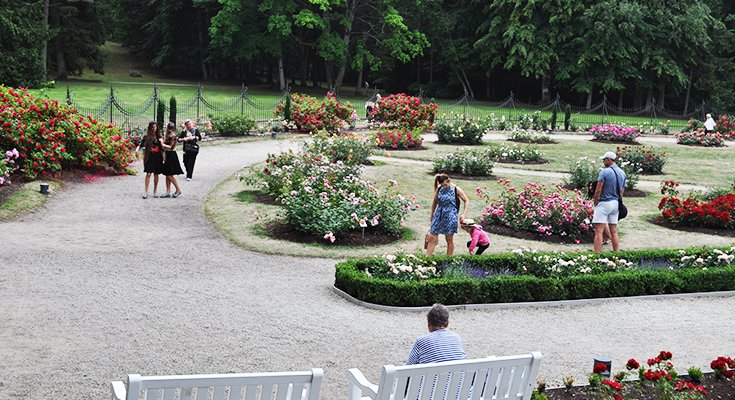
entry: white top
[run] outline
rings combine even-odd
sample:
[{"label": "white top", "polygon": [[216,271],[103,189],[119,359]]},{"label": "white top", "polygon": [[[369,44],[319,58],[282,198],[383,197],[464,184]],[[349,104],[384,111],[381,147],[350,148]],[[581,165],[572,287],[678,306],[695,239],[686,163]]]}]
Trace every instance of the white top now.
[{"label": "white top", "polygon": [[704,123],[705,129],[710,131],[715,129],[716,123],[713,119],[714,118],[708,117]]}]

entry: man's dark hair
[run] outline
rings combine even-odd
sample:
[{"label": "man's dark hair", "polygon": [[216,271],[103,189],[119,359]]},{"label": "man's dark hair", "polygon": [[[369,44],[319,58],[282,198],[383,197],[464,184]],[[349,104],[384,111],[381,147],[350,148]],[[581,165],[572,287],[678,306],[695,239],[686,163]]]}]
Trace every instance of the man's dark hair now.
[{"label": "man's dark hair", "polygon": [[433,327],[439,328],[443,327],[447,327],[449,322],[449,313],[447,308],[441,304],[438,303],[433,305],[431,309],[427,314],[428,324]]}]

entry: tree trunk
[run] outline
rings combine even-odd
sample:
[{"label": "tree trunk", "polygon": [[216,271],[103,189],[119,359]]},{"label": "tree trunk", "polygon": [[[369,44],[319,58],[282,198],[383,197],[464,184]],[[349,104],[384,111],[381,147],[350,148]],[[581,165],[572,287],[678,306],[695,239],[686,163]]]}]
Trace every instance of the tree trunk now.
[{"label": "tree trunk", "polygon": [[303,86],[307,86],[308,60],[308,48],[304,45],[302,45],[301,48],[301,85]]},{"label": "tree trunk", "polygon": [[318,77],[318,69],[315,65],[316,61],[313,60],[310,64],[310,69],[312,84],[313,87],[320,87],[320,85]]},{"label": "tree trunk", "polygon": [[692,83],[692,71],[691,69],[689,74],[687,88],[685,99],[684,107],[682,113],[683,114],[687,114],[687,112],[689,105],[690,95]]},{"label": "tree trunk", "polygon": [[[57,39],[56,43],[56,79],[61,80],[66,80],[68,75],[65,63],[64,46]],[[55,12],[53,18],[54,26],[61,27],[61,21],[60,12]]]},{"label": "tree trunk", "polygon": [[279,57],[277,62],[278,64],[278,72],[279,90],[283,92],[286,88],[285,74],[284,71],[283,61],[282,57]]},{"label": "tree trunk", "polygon": [[[207,66],[205,62],[205,58],[203,54],[200,54],[200,62],[202,70],[202,77],[204,81],[208,80],[208,71]],[[202,30],[202,23],[199,22],[197,32],[198,30],[198,43],[200,48],[205,41],[204,38],[204,34]],[[201,10],[200,9],[197,13],[198,20],[201,22],[203,17]]]},{"label": "tree trunk", "polygon": [[657,105],[661,108],[663,109],[665,105],[665,82],[661,82],[659,89],[659,98],[657,101]]},{"label": "tree trunk", "polygon": [[359,92],[362,86],[363,76],[363,68],[360,68],[358,72],[358,74],[354,92],[355,95],[359,95]]},{"label": "tree trunk", "polygon": [[590,91],[587,95],[586,102],[586,110],[590,110],[591,108],[593,96],[594,86],[593,86]]},{"label": "tree trunk", "polygon": [[551,102],[550,95],[550,78],[548,73],[544,73],[542,76],[541,83],[541,104],[545,105]]},{"label": "tree trunk", "polygon": [[430,60],[429,79],[429,84],[431,84],[433,83],[434,73],[434,53],[432,49],[430,52]]},{"label": "tree trunk", "polygon": [[[48,41],[46,37],[43,41],[42,50],[42,77],[43,81],[48,81],[47,61]],[[48,28],[49,14],[49,6],[50,0],[44,0],[44,13],[43,20],[44,26]]]},{"label": "tree trunk", "polygon": [[340,93],[346,71],[346,65],[342,65],[338,70],[337,76],[335,81],[335,85],[334,89],[336,94]]},{"label": "tree trunk", "polygon": [[624,94],[624,90],[621,89],[619,92],[618,105],[618,109],[621,110],[623,106]]},{"label": "tree trunk", "polygon": [[326,80],[328,90],[333,90],[334,88],[333,65],[329,62],[325,61],[324,63],[325,69],[325,82]]},{"label": "tree trunk", "polygon": [[271,88],[273,84],[273,66],[271,62],[268,62],[267,65],[267,83]]},{"label": "tree trunk", "polygon": [[653,95],[653,87],[649,87],[647,92],[646,99],[646,107],[650,107],[652,103]]}]

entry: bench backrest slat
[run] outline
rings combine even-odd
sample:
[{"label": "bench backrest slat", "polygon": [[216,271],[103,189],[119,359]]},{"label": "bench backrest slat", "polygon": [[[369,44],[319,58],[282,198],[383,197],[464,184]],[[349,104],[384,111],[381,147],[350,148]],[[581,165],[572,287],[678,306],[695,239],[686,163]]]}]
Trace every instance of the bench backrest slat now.
[{"label": "bench backrest slat", "polygon": [[529,400],[532,390],[531,386],[535,380],[541,359],[541,354],[536,352],[526,355],[455,361],[440,363],[405,366],[384,366],[380,381],[376,400],[485,400],[496,399]]}]

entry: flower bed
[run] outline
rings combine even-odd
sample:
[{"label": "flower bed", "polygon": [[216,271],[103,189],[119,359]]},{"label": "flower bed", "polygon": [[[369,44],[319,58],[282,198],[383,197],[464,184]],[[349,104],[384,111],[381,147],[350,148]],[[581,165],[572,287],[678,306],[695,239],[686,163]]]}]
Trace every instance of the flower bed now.
[{"label": "flower bed", "polygon": [[390,127],[413,131],[420,133],[432,125],[436,114],[437,105],[433,103],[427,104],[421,104],[420,98],[400,93],[381,98],[373,112],[373,118],[381,124]]},{"label": "flower bed", "polygon": [[704,129],[704,123],[701,121],[697,119],[689,119],[684,127],[681,132],[690,132],[695,131],[699,129]]},{"label": "flower bed", "polygon": [[382,129],[375,133],[375,145],[380,148],[384,149],[395,150],[417,149],[421,148],[423,140],[419,131],[408,131],[400,129]]},{"label": "flower bed", "polygon": [[715,127],[715,132],[720,134],[723,138],[728,139],[735,139],[735,126],[730,120],[728,114],[724,114],[719,117]]},{"label": "flower bed", "polygon": [[367,163],[369,157],[373,154],[374,146],[373,141],[368,138],[362,138],[353,133],[348,133],[341,135],[330,135],[322,133],[320,134],[312,135],[312,142],[304,144],[304,151],[313,154],[322,154],[326,156],[333,162],[341,161],[347,164],[363,165]]},{"label": "flower bed", "polygon": [[31,180],[42,174],[53,174],[64,168],[100,169],[107,168],[118,173],[124,172],[131,158],[130,150],[132,146],[129,140],[122,137],[122,132],[116,127],[110,124],[104,124],[90,117],[78,114],[75,110],[59,102],[36,98],[23,89],[17,90],[0,85],[0,149],[7,150],[16,148],[19,154],[18,163],[21,173],[25,179]]},{"label": "flower bed", "polygon": [[509,253],[478,256],[437,256],[431,257],[404,255],[387,256],[350,260],[336,264],[335,286],[359,300],[377,304],[406,307],[425,306],[439,302],[445,304],[470,304],[544,301],[735,290],[735,247],[727,248],[695,248],[683,250],[643,250],[602,253],[540,252],[519,250]]},{"label": "flower bed", "polygon": [[507,140],[517,142],[529,143],[542,144],[548,144],[555,143],[547,133],[541,131],[529,130],[514,130],[507,135]]},{"label": "flower bed", "polygon": [[594,125],[588,131],[589,134],[593,135],[593,140],[612,142],[637,143],[636,139],[642,134],[636,127],[625,127],[621,125],[611,124],[604,124],[600,126]]},{"label": "flower bed", "polygon": [[485,130],[483,126],[477,122],[470,119],[466,120],[449,120],[438,122],[434,130],[438,136],[438,140],[440,143],[463,144],[473,145],[482,143],[482,137]]},{"label": "flower bed", "polygon": [[19,152],[14,148],[11,150],[6,151],[4,159],[0,159],[0,186],[12,183],[11,182],[10,179],[11,174],[17,169],[16,161],[19,157]]},{"label": "flower bed", "polygon": [[626,146],[622,147],[617,147],[616,151],[617,155],[623,162],[629,162],[634,170],[640,170],[642,174],[647,174],[651,175],[662,174],[662,170],[666,162],[666,153],[658,151],[657,149],[651,146]]},{"label": "flower bed", "polygon": [[[314,97],[303,94],[294,93],[291,96],[290,110],[291,114],[291,120],[295,125],[298,130],[302,132],[311,133],[323,130],[332,133],[339,133],[350,122],[352,114],[355,111],[349,102],[343,104],[339,102],[333,94],[329,93],[321,103]],[[275,114],[277,117],[284,118],[285,103],[282,101],[276,108]]]},{"label": "flower bed", "polygon": [[725,141],[723,136],[719,132],[708,133],[702,128],[697,129],[697,130],[689,132],[682,132],[676,135],[677,144],[710,147],[720,147],[725,146]]},{"label": "flower bed", "polygon": [[534,232],[538,234],[547,236],[556,235],[569,238],[578,243],[578,237],[591,229],[592,203],[584,198],[581,192],[558,188],[551,190],[540,184],[529,183],[520,191],[511,186],[511,181],[506,179],[500,179],[499,183],[506,187],[498,199],[491,199],[485,189],[478,188],[478,195],[489,203],[483,212],[483,220],[504,225],[519,231]]},{"label": "flower bed", "polygon": [[659,203],[658,207],[662,214],[659,220],[673,226],[706,227],[720,229],[735,230],[735,193],[730,193],[717,197],[710,201],[702,201],[691,195],[682,200],[679,192],[676,188],[678,184],[672,181],[665,181],[662,185],[661,192],[664,196]]},{"label": "flower bed", "polygon": [[437,173],[441,172],[446,173],[458,173],[467,176],[491,176],[494,164],[492,156],[489,151],[465,149],[458,152],[449,154],[434,160],[433,165],[433,171]]},{"label": "flower bed", "polygon": [[498,162],[523,164],[530,163],[540,163],[544,162],[542,153],[537,146],[533,145],[515,145],[517,144],[507,145],[504,144],[499,146],[494,146],[489,150],[493,158]]}]

